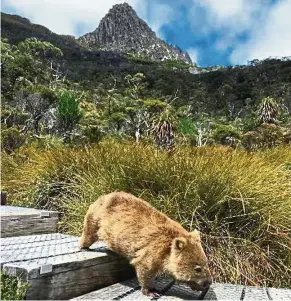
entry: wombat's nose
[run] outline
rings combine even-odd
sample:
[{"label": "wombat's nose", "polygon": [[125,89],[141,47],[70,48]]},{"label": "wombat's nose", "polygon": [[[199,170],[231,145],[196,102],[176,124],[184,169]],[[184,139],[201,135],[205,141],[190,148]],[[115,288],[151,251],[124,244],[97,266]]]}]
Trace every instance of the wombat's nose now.
[{"label": "wombat's nose", "polygon": [[203,280],[199,283],[202,288],[207,288],[212,284],[212,280],[210,277],[209,279]]}]

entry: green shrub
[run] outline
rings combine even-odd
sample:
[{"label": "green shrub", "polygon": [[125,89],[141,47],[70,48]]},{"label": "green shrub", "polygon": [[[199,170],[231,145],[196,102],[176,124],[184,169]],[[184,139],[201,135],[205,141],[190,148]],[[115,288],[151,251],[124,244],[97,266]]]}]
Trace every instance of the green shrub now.
[{"label": "green shrub", "polygon": [[196,145],[197,131],[197,129],[193,121],[189,118],[183,118],[179,120],[178,130],[179,134],[183,136],[182,137],[188,141],[190,145]]},{"label": "green shrub", "polygon": [[226,145],[228,144],[228,140],[232,138],[233,139],[239,140],[241,137],[240,133],[234,126],[230,125],[218,125],[214,131],[212,135],[212,136],[216,142],[221,144]]},{"label": "green shrub", "polygon": [[52,208],[62,212],[60,228],[63,232],[80,235],[84,216],[89,204],[102,194],[117,190],[124,190],[143,198],[190,230],[196,227],[203,233],[203,241],[217,281],[239,283],[254,285],[291,286],[291,280],[288,276],[291,271],[290,240],[291,226],[291,194],[290,190],[291,180],[290,169],[285,167],[291,160],[291,148],[283,147],[256,153],[248,153],[226,147],[176,148],[175,153],[169,157],[166,153],[160,152],[149,146],[135,145],[124,142],[104,141],[98,145],[74,149],[68,148],[38,152],[32,149],[26,159],[12,165],[7,158],[3,161],[5,171],[8,164],[10,172],[3,175],[3,184],[16,204],[28,206]]},{"label": "green shrub", "polygon": [[18,109],[13,109],[7,106],[3,105],[1,109],[1,119],[2,127],[5,123],[7,126],[7,127],[11,127],[14,125],[22,125],[22,127],[25,123],[25,121],[29,119],[29,114]]},{"label": "green shrub", "polygon": [[62,91],[59,95],[59,101],[58,110],[57,110],[60,126],[61,127],[63,131],[71,131],[81,118],[82,116],[82,112],[80,108],[80,103],[78,97],[78,96],[75,92],[71,91]]},{"label": "green shrub", "polygon": [[86,136],[87,143],[96,143],[101,141],[104,136],[104,135],[103,131],[102,133],[99,126],[95,125],[91,125],[89,126],[84,126],[82,129],[82,134],[85,138]]},{"label": "green shrub", "polygon": [[1,283],[1,300],[24,300],[25,295],[27,290],[28,284],[23,282],[18,278],[5,275],[2,271],[0,271]]},{"label": "green shrub", "polygon": [[10,128],[3,129],[2,127],[1,132],[1,149],[10,154],[11,153],[13,152],[25,143],[27,138],[24,134],[20,133],[18,129],[14,127],[10,127]]}]

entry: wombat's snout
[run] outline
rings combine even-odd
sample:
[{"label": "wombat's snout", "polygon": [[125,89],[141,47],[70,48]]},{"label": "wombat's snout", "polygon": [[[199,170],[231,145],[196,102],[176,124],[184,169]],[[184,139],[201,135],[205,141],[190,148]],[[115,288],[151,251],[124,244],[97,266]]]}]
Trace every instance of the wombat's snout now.
[{"label": "wombat's snout", "polygon": [[212,283],[212,278],[210,278],[203,280],[199,281],[199,285],[204,289],[209,288]]}]

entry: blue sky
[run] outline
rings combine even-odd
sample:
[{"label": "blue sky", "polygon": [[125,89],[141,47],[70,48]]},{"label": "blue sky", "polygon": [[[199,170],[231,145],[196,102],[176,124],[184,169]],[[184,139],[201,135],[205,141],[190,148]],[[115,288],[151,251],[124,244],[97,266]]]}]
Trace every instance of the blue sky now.
[{"label": "blue sky", "polygon": [[114,4],[127,2],[137,11],[138,15],[146,21],[157,34],[161,38],[171,44],[175,44],[190,54],[192,61],[201,66],[226,65],[246,64],[250,59],[263,59],[269,57],[278,57],[291,56],[291,0],[125,0],[2,0],[2,12],[17,14],[30,19],[34,23],[44,25],[54,32],[61,34],[68,34],[76,36],[92,31],[97,27],[100,20]]}]

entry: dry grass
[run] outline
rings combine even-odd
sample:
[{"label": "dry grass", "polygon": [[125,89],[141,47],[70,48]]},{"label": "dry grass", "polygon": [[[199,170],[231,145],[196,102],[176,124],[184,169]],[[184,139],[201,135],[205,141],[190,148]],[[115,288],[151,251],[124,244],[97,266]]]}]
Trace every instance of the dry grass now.
[{"label": "dry grass", "polygon": [[78,235],[81,231],[84,215],[89,205],[101,194],[117,190],[125,190],[143,198],[171,217],[177,220],[190,230],[197,226],[202,232],[206,250],[209,255],[215,276],[219,281],[257,285],[266,285],[278,287],[291,287],[291,255],[291,174],[290,170],[291,152],[290,148],[280,148],[257,153],[248,153],[221,147],[193,148],[179,148],[172,157],[157,152],[151,147],[124,143],[104,142],[100,145],[88,148],[39,151],[32,149],[21,150],[15,158],[3,157],[3,183],[16,204],[60,210],[62,214],[60,225],[61,231]]}]

